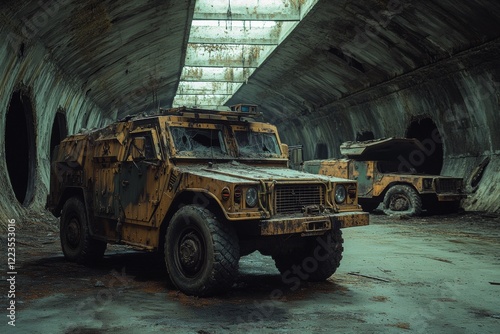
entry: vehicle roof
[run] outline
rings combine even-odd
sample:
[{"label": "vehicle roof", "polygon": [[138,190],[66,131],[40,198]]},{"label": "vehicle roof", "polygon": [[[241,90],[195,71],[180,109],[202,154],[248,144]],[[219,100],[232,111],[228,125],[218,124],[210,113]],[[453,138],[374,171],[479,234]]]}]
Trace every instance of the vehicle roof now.
[{"label": "vehicle roof", "polygon": [[238,125],[256,124],[262,124],[267,128],[272,125],[268,123],[256,120],[261,114],[256,112],[251,113],[232,111],[222,111],[205,109],[201,109],[181,107],[181,108],[162,109],[156,114],[128,116],[118,121],[107,126],[112,128],[113,124],[132,122],[134,124],[146,125],[149,124],[157,124],[157,122],[172,122],[213,123],[226,123]]},{"label": "vehicle roof", "polygon": [[236,125],[261,124],[266,128],[275,127],[268,123],[255,120],[262,115],[256,112],[252,113],[225,110],[223,111],[204,109],[182,107],[180,108],[160,109],[157,114],[153,114],[131,115],[110,124],[101,128],[86,129],[82,129],[78,132],[68,137],[74,138],[76,136],[84,136],[92,134],[100,134],[108,132],[113,133],[118,128],[123,127],[124,124],[131,123],[135,126],[139,125],[143,126],[154,125],[161,121],[173,122],[214,123],[225,122]]},{"label": "vehicle roof", "polygon": [[407,138],[392,137],[388,138],[383,138],[366,141],[352,142],[344,142],[340,147],[340,152],[349,158],[357,160],[391,160],[396,159],[400,156],[405,156],[414,150],[421,150],[421,142],[414,138]]}]

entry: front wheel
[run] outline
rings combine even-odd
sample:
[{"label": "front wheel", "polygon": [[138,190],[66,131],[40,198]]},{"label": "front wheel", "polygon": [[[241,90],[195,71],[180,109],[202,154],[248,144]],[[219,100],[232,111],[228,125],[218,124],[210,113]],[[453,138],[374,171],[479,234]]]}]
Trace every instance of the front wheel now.
[{"label": "front wheel", "polygon": [[102,258],[106,248],[106,242],[93,239],[90,234],[88,225],[86,212],[84,203],[78,197],[71,197],[64,205],[62,212],[60,223],[60,238],[63,253],[66,259],[74,262],[88,264],[94,263]]},{"label": "front wheel", "polygon": [[276,267],[284,278],[294,274],[297,270],[301,270],[300,278],[311,282],[324,281],[334,274],[339,265],[342,258],[343,246],[343,241],[341,229],[335,229],[321,236],[315,237],[311,237],[304,246],[294,249],[290,252],[286,253],[281,253],[273,255]]},{"label": "front wheel", "polygon": [[200,296],[208,296],[231,287],[238,273],[239,251],[238,238],[233,228],[229,225],[219,221],[208,209],[193,205],[183,207],[175,213],[167,229],[165,241],[165,260],[170,279],[176,287],[186,294]]},{"label": "front wheel", "polygon": [[383,203],[384,205],[384,213],[389,215],[394,214],[400,215],[417,216],[422,213],[422,201],[418,193],[411,187],[407,185],[395,185],[390,188],[385,194]]}]

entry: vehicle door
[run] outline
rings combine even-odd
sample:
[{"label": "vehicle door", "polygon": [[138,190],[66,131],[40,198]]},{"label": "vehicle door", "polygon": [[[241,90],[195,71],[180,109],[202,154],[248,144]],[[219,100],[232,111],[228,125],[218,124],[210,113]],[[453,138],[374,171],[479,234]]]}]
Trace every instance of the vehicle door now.
[{"label": "vehicle door", "polygon": [[164,172],[163,167],[161,150],[156,132],[151,130],[132,131],[128,143],[127,153],[119,171],[119,192],[118,203],[123,218],[125,222],[143,225],[150,225],[151,218],[158,205],[163,189],[163,177]]}]

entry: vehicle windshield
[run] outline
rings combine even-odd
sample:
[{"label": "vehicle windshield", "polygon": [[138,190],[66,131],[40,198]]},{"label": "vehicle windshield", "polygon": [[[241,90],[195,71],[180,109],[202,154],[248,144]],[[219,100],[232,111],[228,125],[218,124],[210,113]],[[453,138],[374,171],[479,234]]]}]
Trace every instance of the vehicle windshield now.
[{"label": "vehicle windshield", "polygon": [[235,136],[237,143],[239,149],[240,157],[256,158],[263,157],[281,157],[281,152],[276,135],[273,133],[269,133],[246,131],[235,131]]},{"label": "vehicle windshield", "polygon": [[176,153],[179,156],[193,157],[210,158],[231,158],[227,151],[222,131],[218,129],[197,128],[177,127],[171,127],[170,129],[175,147]]}]

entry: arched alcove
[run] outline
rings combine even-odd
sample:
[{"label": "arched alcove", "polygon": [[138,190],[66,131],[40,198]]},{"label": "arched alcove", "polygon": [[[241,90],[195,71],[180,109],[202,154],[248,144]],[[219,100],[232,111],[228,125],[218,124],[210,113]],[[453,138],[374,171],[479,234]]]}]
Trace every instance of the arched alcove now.
[{"label": "arched alcove", "polygon": [[8,174],[13,191],[17,199],[22,205],[26,206],[30,204],[33,198],[34,192],[34,181],[36,169],[36,152],[35,129],[33,108],[29,94],[23,90],[19,90],[14,92],[11,98],[6,116],[5,129],[5,160]]},{"label": "arched alcove", "polygon": [[59,110],[56,114],[53,123],[51,132],[50,149],[50,158],[52,158],[53,153],[56,146],[66,137],[68,133],[66,116],[63,110]]},{"label": "arched alcove", "polygon": [[414,162],[415,167],[419,172],[439,175],[441,172],[444,157],[442,137],[434,121],[430,118],[426,117],[426,118],[417,119],[412,121],[407,130],[406,135],[407,138],[415,138],[421,141],[423,154],[419,155],[423,158],[419,161]]},{"label": "arched alcove", "polygon": [[361,131],[356,134],[356,141],[366,141],[375,139],[374,135],[372,131]]},{"label": "arched alcove", "polygon": [[318,143],[316,144],[315,155],[315,159],[326,159],[329,157],[328,152],[328,146],[324,143]]}]

